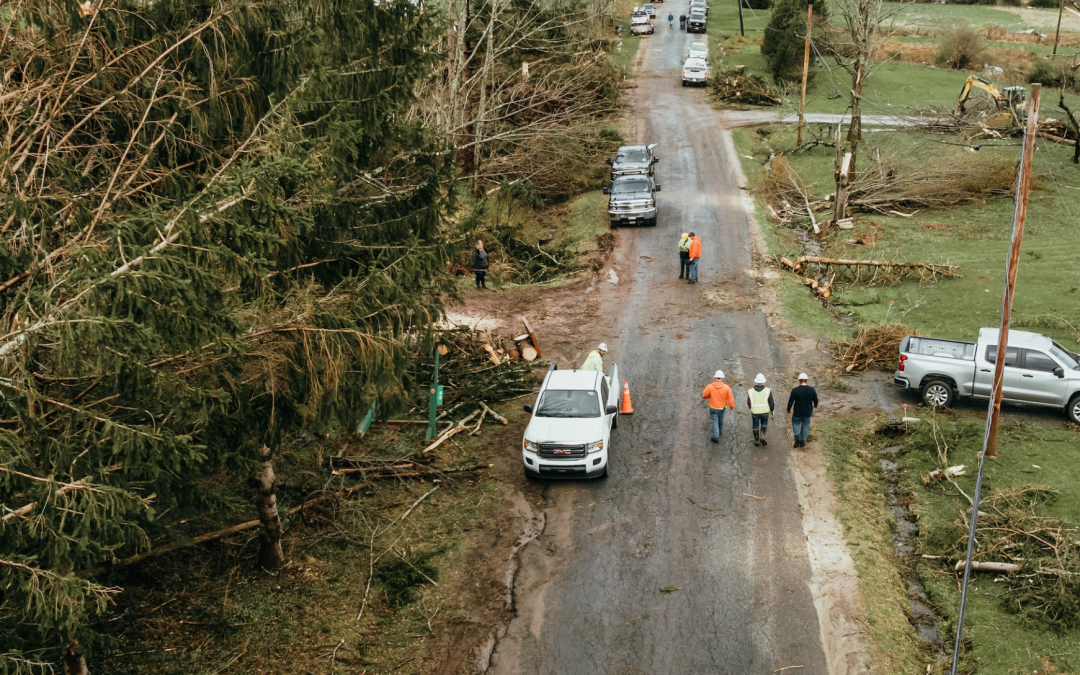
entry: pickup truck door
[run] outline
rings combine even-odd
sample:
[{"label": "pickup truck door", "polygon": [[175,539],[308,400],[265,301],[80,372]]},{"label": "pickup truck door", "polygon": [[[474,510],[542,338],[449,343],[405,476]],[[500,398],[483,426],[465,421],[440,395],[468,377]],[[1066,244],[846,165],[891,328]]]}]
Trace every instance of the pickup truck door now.
[{"label": "pickup truck door", "polygon": [[1062,366],[1048,354],[1038,350],[1023,349],[1023,361],[1019,371],[1017,400],[1034,403],[1061,406],[1066,403],[1067,383],[1065,379],[1054,375],[1053,370]]},{"label": "pickup truck door", "polygon": [[[976,369],[973,387],[972,395],[977,397],[990,398],[993,384],[993,377],[996,361],[997,345],[980,345],[976,358]],[[1008,347],[1006,351],[1006,358],[1003,376],[1003,399],[1018,400],[1018,385],[1019,379],[1018,362],[1019,350],[1014,347]]]},{"label": "pickup truck door", "polygon": [[[620,393],[618,382],[619,381],[617,364],[612,364],[609,374],[601,383],[601,393],[606,406],[614,405],[618,408],[620,400]],[[609,426],[610,426],[617,413],[616,414],[606,415]]]}]

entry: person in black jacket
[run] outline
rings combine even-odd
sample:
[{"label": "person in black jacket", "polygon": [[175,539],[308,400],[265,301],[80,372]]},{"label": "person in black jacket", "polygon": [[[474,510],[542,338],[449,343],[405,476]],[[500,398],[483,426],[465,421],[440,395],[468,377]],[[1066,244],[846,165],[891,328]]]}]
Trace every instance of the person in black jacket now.
[{"label": "person in black jacket", "polygon": [[478,242],[475,249],[472,254],[471,267],[476,279],[476,286],[478,289],[482,288],[486,289],[486,272],[489,266],[488,258],[488,254],[484,249],[482,242]]},{"label": "person in black jacket", "polygon": [[791,421],[791,426],[794,437],[794,448],[805,447],[813,411],[818,405],[818,398],[815,389],[808,385],[808,377],[806,373],[799,373],[799,386],[795,387],[790,393],[787,405],[787,414],[792,416]]}]

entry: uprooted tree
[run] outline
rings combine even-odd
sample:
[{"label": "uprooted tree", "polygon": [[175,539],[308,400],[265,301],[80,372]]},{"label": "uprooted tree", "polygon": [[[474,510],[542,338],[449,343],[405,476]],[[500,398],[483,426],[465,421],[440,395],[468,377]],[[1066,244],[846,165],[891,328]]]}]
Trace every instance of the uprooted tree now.
[{"label": "uprooted tree", "polygon": [[283,563],[272,476],[274,452],[283,438],[302,426],[314,430],[353,423],[376,396],[387,402],[408,398],[408,366],[416,347],[424,345],[449,287],[446,270],[453,237],[444,221],[453,162],[437,137],[408,116],[415,86],[434,68],[433,19],[414,3],[367,0],[162,2],[23,0],[0,11],[0,119],[7,130],[0,140],[0,297],[2,301],[0,463],[0,671],[18,674],[62,669],[82,673],[99,639],[87,625],[120,590],[100,569],[115,560],[147,549],[168,530],[154,516],[250,511],[257,492],[263,527],[261,563],[269,568]]}]

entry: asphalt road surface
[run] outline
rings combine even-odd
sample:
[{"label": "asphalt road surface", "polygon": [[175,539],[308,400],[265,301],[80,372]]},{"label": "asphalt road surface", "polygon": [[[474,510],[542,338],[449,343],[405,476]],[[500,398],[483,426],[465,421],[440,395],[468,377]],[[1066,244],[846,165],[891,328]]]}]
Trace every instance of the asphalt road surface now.
[{"label": "asphalt road surface", "polygon": [[[524,549],[514,589],[514,619],[494,647],[488,673],[553,675],[642,674],[757,674],[798,665],[800,675],[827,673],[817,614],[807,585],[811,572],[788,455],[790,444],[783,408],[791,382],[779,342],[762,311],[752,264],[752,232],[720,127],[720,114],[706,103],[704,91],[680,86],[681,63],[694,36],[659,27],[655,36],[642,42],[643,57],[629,114],[631,133],[643,142],[658,143],[659,226],[621,229],[614,259],[617,288],[583,298],[611,318],[611,334],[581,336],[582,341],[611,343],[607,363],[614,359],[630,382],[636,414],[623,417],[612,438],[611,477],[601,481],[552,483],[544,487],[546,524],[543,534]],[[776,395],[778,412],[764,448],[752,446],[746,391],[758,371],[767,374]],[[725,370],[736,395],[737,414],[728,413],[720,445],[709,442],[707,407],[699,396],[717,368]],[[679,233],[692,230],[703,239],[699,285],[677,280]]]}]

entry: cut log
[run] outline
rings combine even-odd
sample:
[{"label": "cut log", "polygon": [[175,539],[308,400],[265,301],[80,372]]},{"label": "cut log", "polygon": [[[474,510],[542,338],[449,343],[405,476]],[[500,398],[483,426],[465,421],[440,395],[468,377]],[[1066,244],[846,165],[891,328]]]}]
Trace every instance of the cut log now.
[{"label": "cut log", "polygon": [[513,342],[518,343],[530,338],[530,336],[527,332],[526,334],[520,335],[513,338]]},{"label": "cut log", "polygon": [[[972,561],[972,571],[981,571],[999,573],[1015,573],[1021,571],[1021,566],[1016,564],[997,562],[988,562]],[[955,571],[962,571],[965,566],[965,561],[961,560],[956,563],[955,567]]]},{"label": "cut log", "polygon": [[539,353],[534,347],[530,346],[523,346],[521,352],[521,358],[527,362],[531,362],[535,360],[539,357]]},{"label": "cut log", "polygon": [[445,356],[449,353],[449,348],[443,344],[437,345],[437,350],[440,356]]},{"label": "cut log", "polygon": [[500,365],[502,362],[500,358],[495,351],[493,347],[490,343],[484,343],[483,348],[489,355],[489,360],[495,365]]},{"label": "cut log", "polygon": [[[522,317],[523,324],[529,336],[530,341],[534,350],[535,350],[536,354],[535,358],[541,358],[542,354],[535,332],[526,318]],[[526,359],[528,362],[534,359]]]},{"label": "cut log", "polygon": [[511,360],[517,360],[521,358],[521,352],[516,348],[509,350],[508,355]]},{"label": "cut log", "polygon": [[500,415],[493,410],[483,402],[480,403],[483,408],[490,416],[499,421],[504,425],[508,425],[508,420],[504,417]]}]

